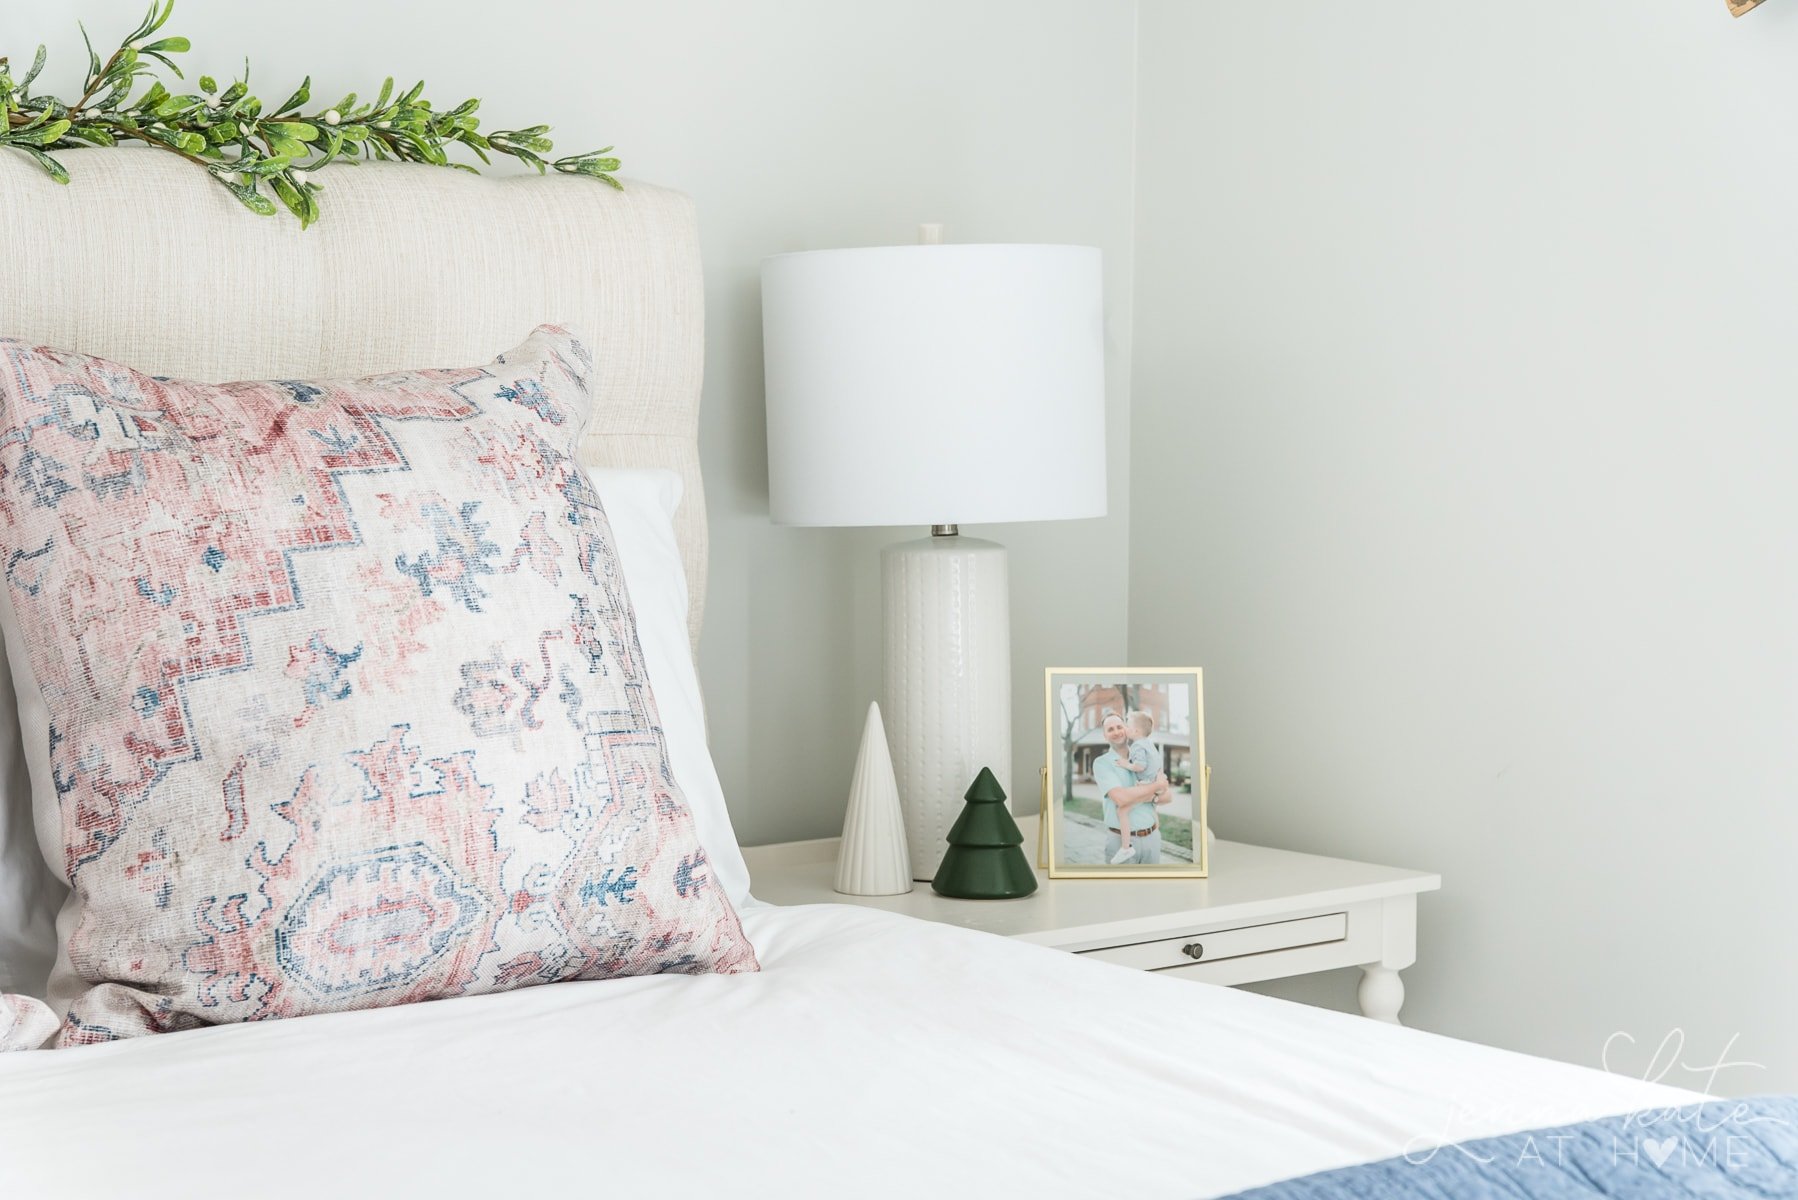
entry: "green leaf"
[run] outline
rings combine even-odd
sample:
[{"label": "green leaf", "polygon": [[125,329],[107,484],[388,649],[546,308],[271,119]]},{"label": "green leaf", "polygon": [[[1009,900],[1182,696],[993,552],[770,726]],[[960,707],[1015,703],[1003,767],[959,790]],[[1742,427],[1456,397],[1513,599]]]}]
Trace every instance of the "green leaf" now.
[{"label": "green leaf", "polygon": [[117,145],[116,138],[100,124],[75,125],[66,136],[100,146],[111,147]]},{"label": "green leaf", "polygon": [[304,144],[276,133],[264,131],[270,149],[274,154],[282,156],[291,162],[305,158],[309,152]]},{"label": "green leaf", "polygon": [[322,158],[310,164],[308,169],[315,170],[328,164],[339,156],[344,146],[344,138],[336,129],[326,130],[325,147]]},{"label": "green leaf", "polygon": [[78,27],[82,34],[89,58],[88,78],[90,85],[99,78],[102,68],[102,64],[98,55],[94,50],[84,25],[78,21]]},{"label": "green leaf", "polygon": [[292,160],[281,154],[264,158],[246,166],[240,161],[238,165],[246,173],[257,177],[274,175],[286,171],[294,165]]},{"label": "green leaf", "polygon": [[66,185],[69,181],[69,175],[64,166],[48,154],[38,149],[28,146],[19,146],[18,148],[36,160],[55,182]]},{"label": "green leaf", "polygon": [[187,153],[197,155],[207,149],[207,142],[202,135],[188,131],[181,131],[176,136],[176,146]]},{"label": "green leaf", "polygon": [[517,131],[496,131],[487,137],[492,148],[508,153],[519,154],[522,150],[538,154],[546,154],[553,150],[553,141],[542,135],[548,131],[548,127],[540,125]]},{"label": "green leaf", "polygon": [[170,94],[160,81],[154,83],[134,107],[140,111],[148,111],[153,109]]},{"label": "green leaf", "polygon": [[618,169],[620,165],[618,159],[597,159],[580,161],[558,160],[554,165],[556,170],[566,173],[580,174],[596,177],[608,175]]},{"label": "green leaf", "polygon": [[21,93],[26,91],[44,67],[46,60],[46,49],[45,45],[40,45],[37,49],[32,67],[16,85]]},{"label": "green leaf", "polygon": [[129,43],[154,33],[164,25],[172,13],[174,0],[167,0],[159,5],[158,0],[152,0],[145,17],[134,32],[124,40]]},{"label": "green leaf", "polygon": [[317,141],[320,135],[318,127],[308,122],[277,122],[264,122],[264,129],[280,136],[307,143]]},{"label": "green leaf", "polygon": [[391,76],[384,80],[378,99],[373,103],[373,111],[380,111],[385,108],[393,92],[394,80]]},{"label": "green leaf", "polygon": [[300,219],[303,229],[307,225],[306,210],[302,195],[284,175],[275,175],[268,179],[277,196],[293,215]]},{"label": "green leaf", "polygon": [[602,150],[558,160],[552,166],[561,173],[582,175],[600,180],[621,191],[623,186],[610,174],[619,168],[621,162],[616,158],[603,156],[613,148],[608,146]]},{"label": "green leaf", "polygon": [[235,183],[223,176],[215,176],[244,206],[259,215],[272,216],[277,212],[275,203],[258,191],[254,183],[244,184]]},{"label": "green leaf", "polygon": [[181,36],[176,36],[162,39],[141,48],[144,53],[174,53],[187,52],[191,50],[191,45],[188,38]]},{"label": "green leaf", "polygon": [[71,122],[65,118],[29,129],[23,127],[10,135],[9,144],[21,146],[45,146],[58,140],[71,128]]},{"label": "green leaf", "polygon": [[151,27],[159,6],[159,0],[152,0],[148,10],[145,15],[134,29],[124,40],[128,43],[144,36],[151,31]]},{"label": "green leaf", "polygon": [[607,147],[601,150],[568,157],[557,160],[556,165],[558,169],[569,170],[580,170],[590,167],[605,172],[618,170],[621,164],[619,159],[605,156],[612,147]]},{"label": "green leaf", "polygon": [[149,57],[153,58],[160,62],[172,72],[178,78],[186,78],[177,64],[162,54],[152,50],[146,49],[143,53]]},{"label": "green leaf", "polygon": [[290,112],[305,104],[310,98],[310,76],[307,76],[294,94],[289,97],[281,106],[274,110],[277,115]]},{"label": "green leaf", "polygon": [[404,132],[400,134],[401,142],[411,147],[420,160],[436,165],[448,165],[448,159],[441,147],[411,132]]},{"label": "green leaf", "polygon": [[300,220],[302,230],[310,226],[318,218],[318,208],[314,195],[314,185],[296,186],[288,176],[276,175],[269,180],[271,186],[286,207]]},{"label": "green leaf", "polygon": [[201,91],[207,95],[212,95],[216,93],[218,89],[217,81],[210,75],[203,75],[199,77],[198,84]]},{"label": "green leaf", "polygon": [[144,129],[144,135],[156,141],[189,154],[198,155],[207,148],[207,141],[203,136],[197,133],[160,126],[154,126]]}]

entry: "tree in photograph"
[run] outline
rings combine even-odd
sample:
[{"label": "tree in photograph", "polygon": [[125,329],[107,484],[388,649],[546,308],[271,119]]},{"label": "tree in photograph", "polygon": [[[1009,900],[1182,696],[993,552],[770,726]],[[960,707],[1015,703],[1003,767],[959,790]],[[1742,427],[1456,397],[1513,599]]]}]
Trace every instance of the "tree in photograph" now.
[{"label": "tree in photograph", "polygon": [[1086,696],[1091,689],[1089,685],[1063,685],[1060,689],[1061,731],[1060,744],[1062,748],[1064,784],[1061,794],[1064,799],[1073,795],[1073,790],[1077,752],[1076,739],[1081,731],[1080,724]]}]

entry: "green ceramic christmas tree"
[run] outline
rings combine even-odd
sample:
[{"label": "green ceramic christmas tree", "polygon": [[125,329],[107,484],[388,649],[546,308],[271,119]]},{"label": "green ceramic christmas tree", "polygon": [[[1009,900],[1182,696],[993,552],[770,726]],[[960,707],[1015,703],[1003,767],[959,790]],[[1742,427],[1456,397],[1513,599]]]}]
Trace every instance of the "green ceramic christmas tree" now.
[{"label": "green ceramic christmas tree", "polygon": [[1022,848],[1023,836],[1006,807],[1006,795],[989,768],[982,768],[965,795],[966,806],[947,834],[949,846],[932,883],[933,890],[947,897],[967,899],[1006,899],[1027,896],[1036,890],[1037,878]]}]

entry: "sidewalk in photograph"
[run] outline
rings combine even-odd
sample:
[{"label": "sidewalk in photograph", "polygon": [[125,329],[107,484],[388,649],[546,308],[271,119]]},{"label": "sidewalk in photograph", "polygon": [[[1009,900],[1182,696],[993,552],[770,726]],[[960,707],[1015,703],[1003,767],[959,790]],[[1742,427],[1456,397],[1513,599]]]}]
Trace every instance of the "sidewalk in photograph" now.
[{"label": "sidewalk in photograph", "polygon": [[[1076,813],[1064,812],[1064,819],[1056,830],[1058,860],[1065,863],[1098,864],[1105,862],[1104,851],[1107,831],[1102,823]],[[1191,862],[1190,852],[1180,847],[1167,843],[1163,840],[1163,861]]]}]

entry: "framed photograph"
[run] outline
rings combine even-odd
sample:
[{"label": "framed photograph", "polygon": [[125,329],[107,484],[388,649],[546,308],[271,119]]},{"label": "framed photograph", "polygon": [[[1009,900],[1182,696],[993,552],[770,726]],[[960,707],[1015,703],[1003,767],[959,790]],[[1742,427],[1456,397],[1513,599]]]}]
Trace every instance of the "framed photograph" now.
[{"label": "framed photograph", "polygon": [[1042,824],[1047,868],[1050,877],[1205,877],[1208,872],[1206,829],[1208,786],[1203,732],[1202,673],[1198,668],[1050,668],[1046,673],[1047,776]]}]

